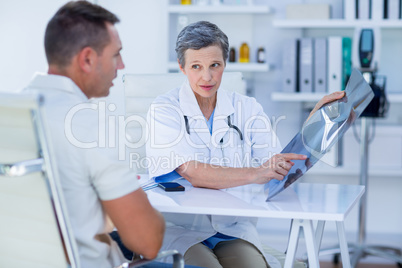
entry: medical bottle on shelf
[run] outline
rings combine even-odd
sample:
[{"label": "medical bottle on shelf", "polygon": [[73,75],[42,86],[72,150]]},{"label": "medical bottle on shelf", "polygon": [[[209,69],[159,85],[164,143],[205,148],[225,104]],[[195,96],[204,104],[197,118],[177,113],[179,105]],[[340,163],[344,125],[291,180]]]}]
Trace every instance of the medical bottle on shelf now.
[{"label": "medical bottle on shelf", "polygon": [[247,63],[250,62],[249,53],[249,47],[246,42],[242,43],[241,47],[240,48],[240,53],[239,62],[243,63]]},{"label": "medical bottle on shelf", "polygon": [[191,0],[181,0],[181,4],[184,5],[191,5]]},{"label": "medical bottle on shelf", "polygon": [[257,62],[260,63],[265,63],[265,49],[263,47],[259,47],[257,51]]},{"label": "medical bottle on shelf", "polygon": [[234,47],[231,47],[229,53],[229,62],[236,62],[236,51]]}]

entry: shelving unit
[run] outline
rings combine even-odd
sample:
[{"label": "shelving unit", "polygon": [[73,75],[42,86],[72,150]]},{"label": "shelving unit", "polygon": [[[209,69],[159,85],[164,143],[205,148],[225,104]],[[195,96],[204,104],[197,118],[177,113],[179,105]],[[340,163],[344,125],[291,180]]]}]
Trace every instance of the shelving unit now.
[{"label": "shelving unit", "polygon": [[[282,29],[297,30],[299,28],[301,36],[306,33],[305,30],[329,30],[327,35],[329,36],[332,30],[344,29],[349,31],[358,28],[378,27],[382,30],[402,29],[402,20],[383,20],[379,21],[367,20],[345,20],[341,19],[321,20],[282,20],[273,20],[273,26]],[[284,102],[293,103],[297,102],[310,104],[315,103],[328,93],[273,92],[271,94],[271,100],[275,102]],[[340,166],[336,167],[324,166],[317,166],[308,172],[309,175],[323,176],[327,175],[336,176],[360,176],[360,171],[359,166],[351,167]],[[402,177],[402,167],[374,167],[369,167],[368,172],[369,176],[380,177]],[[402,104],[402,93],[387,93],[387,99],[392,104]],[[320,34],[326,36],[322,32]],[[313,32],[314,36],[317,32]]]},{"label": "shelving unit", "polygon": [[[190,18],[204,19],[204,16],[207,16],[206,20],[223,16],[229,20],[235,20],[238,18],[241,20],[245,18],[249,15],[252,20],[252,15],[263,15],[273,14],[273,9],[267,5],[245,4],[239,4],[203,5],[198,5],[194,4],[190,5],[182,5],[175,3],[177,4],[169,4],[167,8],[169,24],[169,49],[171,52],[173,44],[173,40],[176,36],[173,37],[172,31],[175,31],[174,24],[178,22],[174,19],[180,16],[186,16]],[[250,74],[257,73],[268,72],[272,70],[273,66],[267,63],[259,63],[255,62],[245,63],[230,63],[228,62],[226,66],[226,71],[237,71]],[[178,71],[179,68],[177,63],[170,54],[167,65],[168,71]],[[246,38],[245,40],[249,45],[253,41]],[[253,27],[246,35],[246,36],[251,34],[249,33],[254,31]],[[252,49],[250,53],[251,60],[254,53]],[[228,34],[230,42],[233,41]],[[234,19],[231,15],[237,16]],[[244,28],[243,31],[248,28]],[[248,25],[247,27],[252,27]]]},{"label": "shelving unit", "polygon": [[[287,29],[351,29],[365,27],[365,28],[376,27],[383,29],[402,29],[402,20],[347,20],[341,19],[319,20],[296,20],[278,19],[273,21],[273,26],[278,28]],[[308,102],[313,102],[317,101],[324,96],[324,94],[306,93],[296,93],[274,92],[271,95],[271,99],[274,101]],[[402,103],[402,94],[395,93],[387,94],[388,100],[392,103]]]},{"label": "shelving unit", "polygon": [[208,5],[204,6],[200,5],[169,5],[168,12],[174,14],[178,13],[183,14],[200,14],[204,13],[213,14],[248,14],[252,13],[257,14],[266,14],[274,12],[269,6],[259,5],[225,5],[221,5],[215,6]]},{"label": "shelving unit", "polygon": [[341,19],[321,20],[309,20],[273,20],[273,27],[284,28],[348,28],[352,29],[358,27],[363,27],[367,28],[374,27],[378,27],[384,29],[395,29],[402,28],[402,21],[398,20],[345,20]]},{"label": "shelving unit", "polygon": [[[258,5],[244,6],[180,6],[178,0],[168,0],[169,5],[166,12],[169,18],[169,48],[170,58],[166,58],[167,67],[171,72],[179,69],[172,48],[174,40],[178,33],[177,20],[181,15],[187,16],[191,22],[202,19],[211,21],[219,25],[229,37],[229,41],[238,49],[240,39],[251,42],[251,47],[265,46],[269,64],[263,67],[259,65],[228,64],[226,71],[234,70],[243,72],[252,83],[252,94],[263,107],[268,116],[277,115],[283,115],[287,117],[277,129],[277,133],[284,146],[300,128],[299,117],[302,121],[301,109],[308,109],[324,96],[323,92],[319,94],[293,93],[281,92],[281,81],[282,43],[289,38],[305,37],[324,37],[334,35],[342,35],[353,37],[354,28],[369,27],[379,27],[384,41],[382,47],[380,71],[387,75],[387,98],[392,103],[389,116],[377,124],[377,132],[372,144],[370,154],[379,147],[386,151],[399,151],[399,142],[397,149],[393,141],[394,135],[387,141],[388,133],[399,133],[400,129],[387,132],[383,127],[398,125],[402,123],[402,95],[400,77],[395,75],[402,65],[399,60],[402,50],[398,47],[401,40],[402,21],[392,21],[388,20],[378,21],[333,19],[329,20],[284,20],[286,1],[254,0],[256,4],[265,3],[268,7]],[[391,164],[386,160],[388,153],[376,154],[376,160],[384,156],[384,161],[380,163],[375,162],[369,167],[368,174],[372,178],[373,186],[370,190],[369,202],[374,202],[383,204],[394,204],[395,200],[400,201],[396,188],[400,186],[402,175],[402,166]],[[352,128],[344,143],[349,147],[344,150],[348,157],[342,166],[335,167],[322,163],[318,163],[305,175],[308,180],[319,183],[326,183],[327,178],[335,183],[339,180],[343,183],[355,183],[360,174],[359,161],[356,148],[358,142],[352,138]],[[386,228],[394,234],[400,235],[400,218],[396,215],[392,215]],[[342,17],[342,1],[332,1],[333,6],[332,10],[334,17]],[[371,228],[383,235],[383,223],[377,222],[377,219],[368,218]],[[379,213],[383,216],[381,206],[371,206],[370,215]],[[396,50],[395,55],[390,55],[392,48]],[[395,196],[390,196],[389,188]],[[270,8],[271,4],[276,9]]]},{"label": "shelving unit", "polygon": [[[375,177],[383,179],[392,177],[400,179],[402,176],[402,163],[396,163],[390,167],[386,167],[389,162],[381,161],[369,165],[369,143],[368,132],[370,119],[362,117],[360,121],[359,155],[360,163],[346,163],[354,167],[342,166],[332,168],[327,166],[314,168],[305,175],[323,177],[327,176],[346,177],[359,177],[359,184],[366,186],[366,192],[370,192],[368,180],[369,177]],[[341,30],[349,33],[359,28],[377,28],[382,32],[388,34],[388,41],[391,36],[400,35],[400,31],[396,34],[393,31],[402,29],[402,20],[346,20],[332,19],[330,20],[273,20],[273,26],[283,29],[301,30],[301,36],[317,36],[315,35],[327,36],[334,32]],[[366,226],[368,205],[366,193],[359,204],[358,225],[358,243],[352,246],[354,253],[352,260],[352,266],[356,265],[360,258],[370,255],[382,256],[393,261],[393,254],[386,255],[395,248],[386,246],[382,246],[374,253],[370,251],[370,247],[366,245]],[[276,92],[271,95],[272,100],[276,101],[297,102],[314,102],[320,99],[324,95],[320,94],[307,94]],[[390,103],[402,103],[402,93],[387,93],[387,98]],[[385,64],[392,64],[396,57],[387,53]],[[387,52],[401,52],[397,46],[391,47],[385,45]],[[396,146],[391,142],[383,147],[387,147],[391,150],[401,150]],[[344,144],[342,152],[344,156],[353,151]],[[395,73],[388,68],[388,74],[394,74],[393,78],[395,79]],[[394,83],[393,88],[400,88],[400,84]],[[380,34],[380,40],[379,44],[384,40],[382,34]],[[381,55],[381,51],[376,44],[376,48]],[[394,65],[394,69],[400,69],[398,65]],[[400,135],[397,135],[400,141]]]},{"label": "shelving unit", "polygon": [[[227,63],[225,70],[231,72],[237,71],[244,72],[266,72],[270,71],[273,67],[268,65],[267,63]],[[171,71],[178,71],[179,67],[177,62],[169,62],[168,65],[168,69]]]},{"label": "shelving unit", "polygon": [[[359,167],[340,167],[342,166],[334,168],[326,167],[317,167],[313,168],[307,172],[307,175],[320,175],[343,176],[358,176],[360,175],[360,171]],[[385,168],[369,168],[368,172],[369,176],[382,177],[402,177],[402,168],[389,168],[383,167]]]},{"label": "shelving unit", "polygon": [[[273,101],[288,102],[315,102],[319,101],[322,97],[326,95],[325,93],[298,93],[278,92],[274,92],[271,94],[271,98]],[[391,103],[402,103],[402,94],[392,93],[391,94],[387,94],[388,101]]]},{"label": "shelving unit", "polygon": [[302,93],[274,92],[271,94],[271,98],[273,101],[290,102],[316,102],[320,100],[324,95],[325,97],[325,93]]}]

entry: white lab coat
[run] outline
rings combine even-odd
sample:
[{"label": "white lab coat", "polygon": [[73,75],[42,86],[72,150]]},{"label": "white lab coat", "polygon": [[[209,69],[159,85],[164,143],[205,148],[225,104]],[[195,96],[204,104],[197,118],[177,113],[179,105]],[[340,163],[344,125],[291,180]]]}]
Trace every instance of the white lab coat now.
[{"label": "white lab coat", "polygon": [[[259,165],[281,151],[280,143],[272,130],[270,122],[259,103],[253,98],[219,89],[217,95],[217,101],[213,121],[213,130],[211,135],[208,129],[205,118],[202,113],[187,79],[181,87],[172,90],[156,99],[151,106],[148,115],[148,124],[151,138],[147,143],[147,156],[150,178],[169,173],[182,164],[191,160],[196,160],[201,162],[234,167],[239,167]],[[257,218],[207,215],[178,215],[169,213],[164,215],[167,223],[167,228],[162,249],[175,249],[184,254],[189,247],[212,236],[217,232],[247,240],[263,252],[256,228]],[[263,191],[263,185],[253,184],[249,185],[230,188],[223,190],[238,197],[251,201],[255,192]],[[274,257],[264,254],[270,265],[280,267],[279,263]],[[228,115],[231,119],[231,124],[239,128],[243,136],[243,143],[239,133],[228,125]],[[184,116],[187,116],[188,126],[187,131]]]}]

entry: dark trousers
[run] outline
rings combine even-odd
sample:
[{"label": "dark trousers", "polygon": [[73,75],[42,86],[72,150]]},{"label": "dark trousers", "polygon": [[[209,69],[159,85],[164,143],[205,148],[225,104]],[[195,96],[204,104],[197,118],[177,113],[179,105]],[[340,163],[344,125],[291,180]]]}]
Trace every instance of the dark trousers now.
[{"label": "dark trousers", "polygon": [[[121,240],[121,239],[117,231],[114,231],[109,234],[114,241],[118,244],[124,256],[127,260],[132,260],[134,256],[134,253],[125,247]],[[163,263],[154,261],[154,262],[147,264],[141,267],[148,268],[172,268],[172,264]],[[200,267],[185,265],[186,268],[198,268]]]}]

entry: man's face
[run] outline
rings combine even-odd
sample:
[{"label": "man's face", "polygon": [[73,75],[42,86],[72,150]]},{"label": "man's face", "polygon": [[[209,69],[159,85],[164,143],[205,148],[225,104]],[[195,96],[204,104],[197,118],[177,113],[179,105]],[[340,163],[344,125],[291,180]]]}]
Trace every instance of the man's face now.
[{"label": "man's face", "polygon": [[93,83],[91,89],[91,97],[101,97],[108,96],[110,89],[113,85],[113,81],[117,76],[117,70],[124,69],[124,64],[120,52],[122,48],[122,44],[115,26],[109,23],[106,23],[107,28],[110,39],[110,43],[104,47],[103,52],[97,56],[97,61],[94,73],[93,79]]}]

